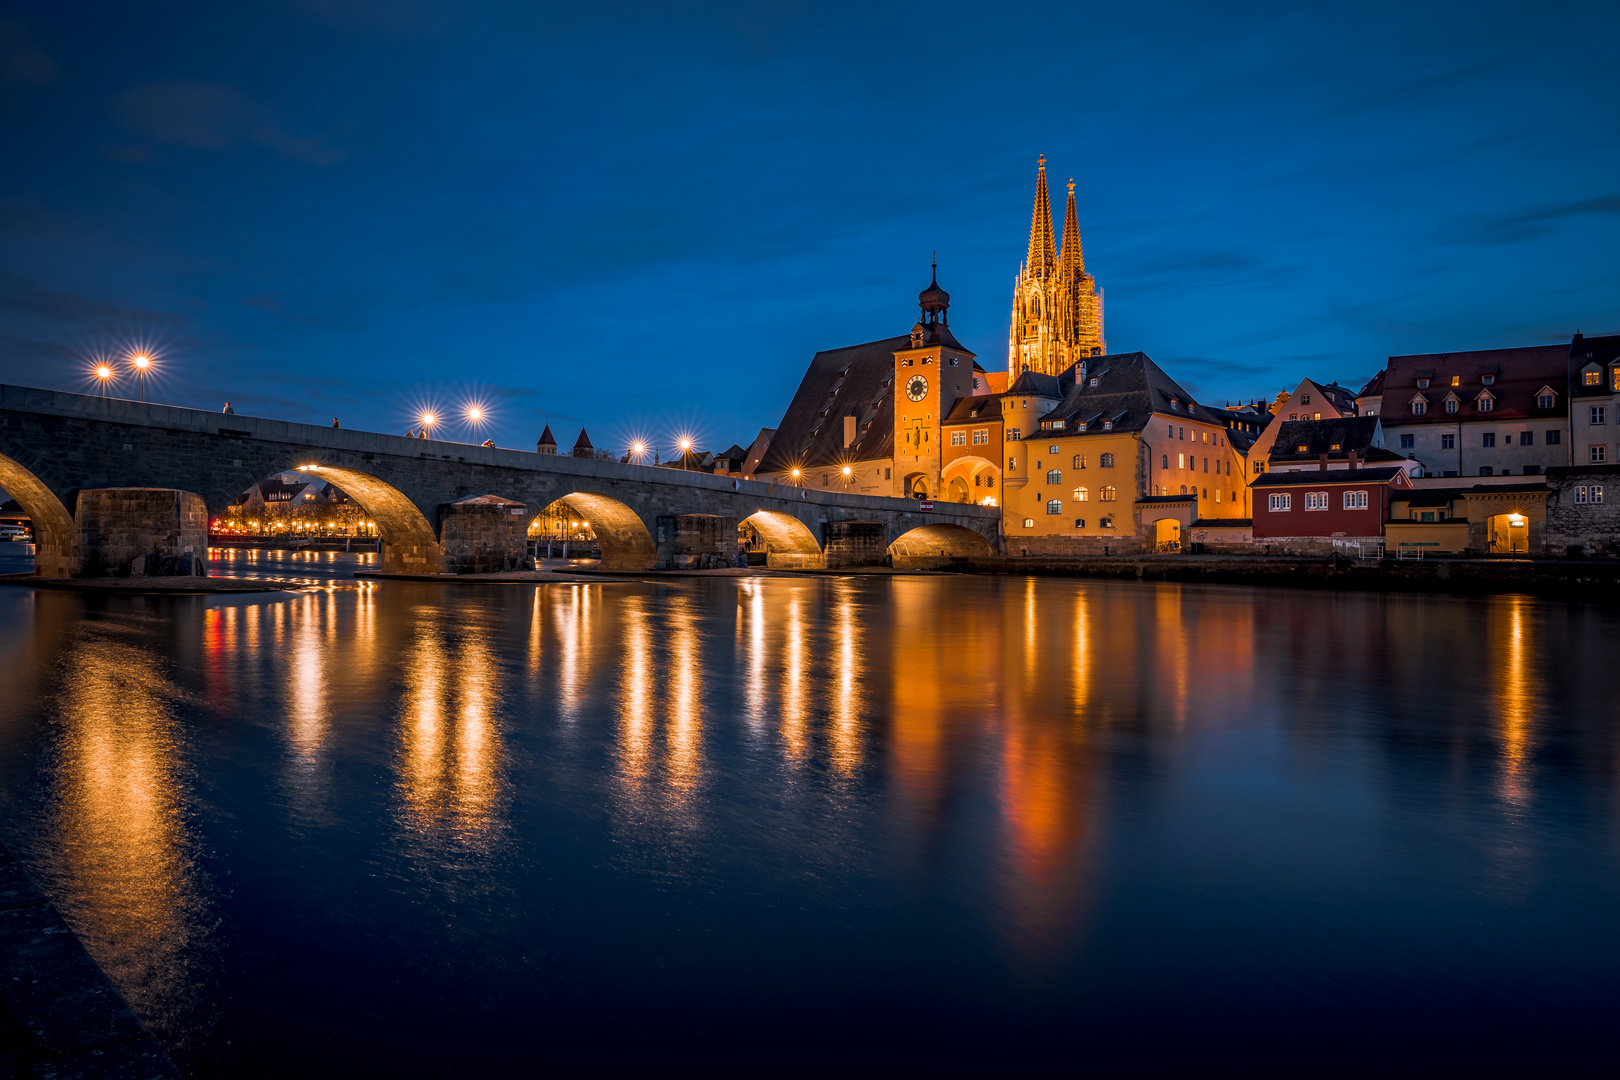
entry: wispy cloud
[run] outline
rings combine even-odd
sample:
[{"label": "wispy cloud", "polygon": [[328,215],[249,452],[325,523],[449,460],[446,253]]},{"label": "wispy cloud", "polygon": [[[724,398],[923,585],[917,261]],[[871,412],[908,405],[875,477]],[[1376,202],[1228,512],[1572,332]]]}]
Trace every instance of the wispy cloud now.
[{"label": "wispy cloud", "polygon": [[1442,242],[1460,245],[1502,245],[1532,240],[1553,232],[1561,222],[1578,217],[1620,215],[1620,193],[1529,209],[1491,215],[1470,215],[1458,217],[1441,235]]},{"label": "wispy cloud", "polygon": [[330,165],[344,158],[345,152],[325,145],[323,136],[294,135],[268,106],[248,100],[231,86],[189,81],[164,81],[127,90],[115,103],[121,123],[129,131],[160,143],[212,150],[227,150],[243,144],[257,144],[288,158],[313,165]]},{"label": "wispy cloud", "polygon": [[176,328],[185,324],[185,318],[174,313],[131,307],[76,293],[50,289],[31,279],[15,274],[0,272],[0,310],[22,316],[30,316],[99,333],[122,333],[135,324],[153,328]]}]

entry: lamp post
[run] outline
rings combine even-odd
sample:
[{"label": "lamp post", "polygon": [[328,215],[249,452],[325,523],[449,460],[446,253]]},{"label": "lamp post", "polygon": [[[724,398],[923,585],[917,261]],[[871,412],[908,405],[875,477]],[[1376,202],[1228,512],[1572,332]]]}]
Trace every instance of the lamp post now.
[{"label": "lamp post", "polygon": [[683,471],[689,469],[689,461],[693,443],[690,438],[682,438],[679,442],[679,446],[682,456],[682,467]]},{"label": "lamp post", "polygon": [[144,381],[147,374],[152,365],[152,358],[145,353],[137,353],[130,360],[138,376],[140,401],[144,403]]},{"label": "lamp post", "polygon": [[849,484],[852,478],[853,472],[852,466],[848,465],[844,465],[841,470],[846,486]]},{"label": "lamp post", "polygon": [[479,426],[484,417],[483,409],[475,405],[467,407],[466,416],[472,427],[474,444],[479,444]]},{"label": "lamp post", "polygon": [[105,399],[107,385],[109,381],[113,376],[113,370],[108,364],[100,364],[93,371],[94,377],[99,381],[101,392],[101,396]]},{"label": "lamp post", "polygon": [[436,422],[436,417],[434,413],[430,411],[425,411],[418,417],[425,435],[430,435],[431,429]]},{"label": "lamp post", "polygon": [[646,446],[643,442],[637,441],[631,445],[631,452],[633,460],[638,464],[642,464],[646,451]]}]

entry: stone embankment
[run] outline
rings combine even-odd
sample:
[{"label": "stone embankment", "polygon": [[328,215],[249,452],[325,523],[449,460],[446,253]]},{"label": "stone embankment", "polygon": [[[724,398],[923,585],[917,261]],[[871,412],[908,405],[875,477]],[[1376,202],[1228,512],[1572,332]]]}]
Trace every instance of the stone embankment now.
[{"label": "stone embankment", "polygon": [[49,1077],[65,1080],[116,1077],[132,1080],[180,1080],[182,1074],[144,1028],[47,899],[36,888],[6,850],[0,846],[0,1076]]},{"label": "stone embankment", "polygon": [[1071,558],[1000,556],[989,557],[909,560],[907,565],[972,573],[1021,574],[1190,583],[1283,586],[1368,591],[1407,591],[1473,594],[1523,593],[1553,597],[1605,601],[1620,601],[1620,562],[1588,560],[1474,559],[1372,560],[1208,555],[1192,556],[1152,555],[1146,556]]}]

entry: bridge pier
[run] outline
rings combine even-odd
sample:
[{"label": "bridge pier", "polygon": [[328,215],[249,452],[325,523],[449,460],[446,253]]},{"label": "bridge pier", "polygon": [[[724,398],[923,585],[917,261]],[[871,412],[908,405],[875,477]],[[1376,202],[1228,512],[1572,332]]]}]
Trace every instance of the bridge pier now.
[{"label": "bridge pier", "polygon": [[825,568],[830,570],[854,567],[883,565],[887,562],[888,528],[881,522],[837,520],[825,524]]},{"label": "bridge pier", "polygon": [[658,515],[656,531],[658,569],[711,569],[735,566],[737,557],[737,537],[739,518],[710,514]]},{"label": "bridge pier", "polygon": [[207,576],[208,514],[203,498],[195,493],[163,488],[84,489],[79,494],[76,518],[80,557],[75,577],[131,576]]},{"label": "bridge pier", "polygon": [[492,495],[482,495],[440,505],[440,545],[443,555],[443,572],[450,574],[494,573],[524,568],[527,564],[526,526],[528,517],[526,504]]}]

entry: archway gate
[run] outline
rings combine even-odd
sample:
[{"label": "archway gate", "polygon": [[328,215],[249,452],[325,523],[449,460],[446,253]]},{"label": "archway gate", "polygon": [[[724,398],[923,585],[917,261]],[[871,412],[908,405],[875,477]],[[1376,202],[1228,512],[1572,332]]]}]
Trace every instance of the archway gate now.
[{"label": "archway gate", "polygon": [[357,501],[379,528],[382,572],[443,573],[457,566],[456,530],[445,531],[456,504],[491,496],[525,524],[547,506],[564,498],[589,516],[603,546],[604,568],[637,571],[679,565],[706,555],[735,562],[737,524],[747,519],[772,539],[773,558],[801,565],[856,565],[921,525],[953,525],[994,543],[1000,511],[970,504],[935,503],[931,514],[909,500],[769,484],[682,470],[468,445],[0,385],[0,456],[31,475],[0,481],[23,501],[26,509],[59,537],[57,560],[65,573],[80,573],[73,515],[81,490],[160,488],[199,496],[210,520],[218,518],[237,495],[261,478],[294,470],[328,478]]}]

